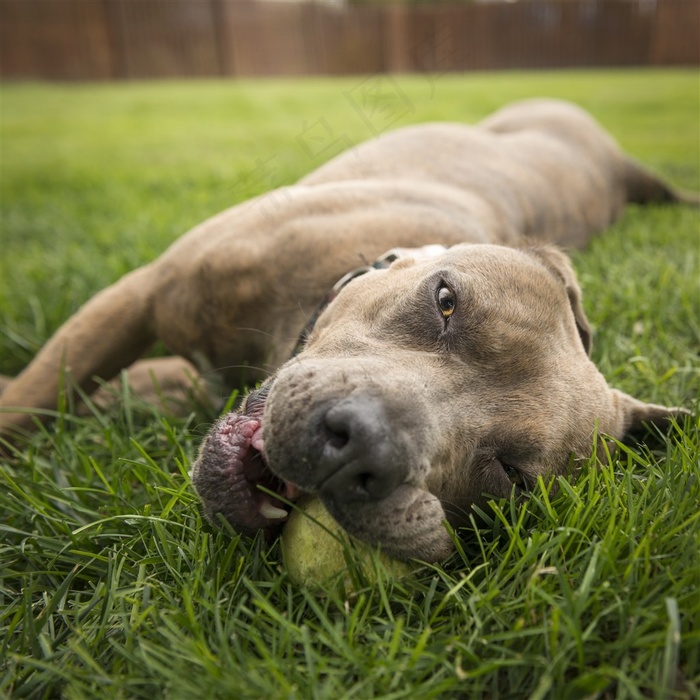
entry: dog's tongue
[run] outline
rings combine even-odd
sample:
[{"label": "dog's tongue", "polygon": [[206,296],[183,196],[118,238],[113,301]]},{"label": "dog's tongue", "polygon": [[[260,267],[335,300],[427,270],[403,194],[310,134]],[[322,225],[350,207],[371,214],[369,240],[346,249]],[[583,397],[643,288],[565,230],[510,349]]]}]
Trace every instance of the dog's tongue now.
[{"label": "dog's tongue", "polygon": [[287,500],[295,500],[299,494],[298,488],[291,483],[282,481],[272,474],[265,460],[261,421],[256,417],[230,412],[215,424],[202,447],[199,457],[193,468],[193,482],[204,504],[205,512],[210,519],[215,521],[218,514],[222,514],[236,531],[271,530],[282,524],[289,515],[283,503],[269,494],[262,491],[259,487],[275,492]]}]

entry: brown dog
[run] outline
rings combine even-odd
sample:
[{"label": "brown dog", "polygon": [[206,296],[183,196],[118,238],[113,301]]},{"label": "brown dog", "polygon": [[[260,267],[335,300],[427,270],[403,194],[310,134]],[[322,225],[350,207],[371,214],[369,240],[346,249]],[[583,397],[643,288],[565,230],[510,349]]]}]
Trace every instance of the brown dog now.
[{"label": "brown dog", "polygon": [[684,198],[622,153],[608,134],[585,112],[567,103],[541,100],[510,105],[475,127],[441,124],[404,128],[345,153],[291,187],[276,191],[225,212],[189,232],[156,261],[132,273],[92,299],[55,334],[30,365],[2,393],[2,430],[6,435],[33,427],[32,409],[54,409],[62,370],[87,391],[135,361],[157,339],[207,372],[216,368],[226,382],[236,381],[242,362],[261,369],[261,377],[283,364],[322,299],[342,276],[393,247],[414,248],[437,243],[455,248],[423,260],[404,255],[387,270],[375,271],[349,283],[319,318],[302,352],[247,398],[240,412],[224,417],[213,429],[194,468],[194,480],[210,518],[221,512],[237,529],[277,527],[284,515],[280,504],[256,489],[260,483],[293,497],[300,488],[318,493],[345,529],[400,556],[437,560],[450,549],[442,518],[458,523],[470,506],[487,495],[508,495],[513,485],[525,487],[539,474],[563,472],[571,454],[581,458],[590,452],[595,427],[618,438],[643,422],[667,417],[674,409],[646,405],[609,388],[588,358],[590,339],[577,285],[565,255],[552,248],[528,243],[534,239],[576,247],[618,218],[627,202],[672,202]]}]

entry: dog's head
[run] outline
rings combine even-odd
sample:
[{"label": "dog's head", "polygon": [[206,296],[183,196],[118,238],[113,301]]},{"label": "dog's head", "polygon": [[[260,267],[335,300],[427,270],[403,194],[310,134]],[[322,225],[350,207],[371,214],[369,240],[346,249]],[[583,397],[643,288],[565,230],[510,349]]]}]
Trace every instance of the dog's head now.
[{"label": "dog's head", "polygon": [[211,430],[194,469],[194,481],[210,519],[221,513],[237,530],[271,529],[285,520],[287,510],[258,485],[292,499],[301,491],[317,493],[333,516],[349,533],[382,547],[396,557],[438,561],[449,553],[452,544],[441,521],[459,525],[467,519],[471,506],[528,489],[540,475],[564,474],[592,452],[594,431],[620,438],[646,424],[665,420],[677,410],[646,404],[609,387],[590,359],[590,330],[581,305],[579,289],[566,255],[549,246],[515,249],[491,245],[463,245],[426,260],[402,258],[388,268],[352,280],[322,314],[302,351],[258,390],[250,393],[240,411],[223,417]]}]

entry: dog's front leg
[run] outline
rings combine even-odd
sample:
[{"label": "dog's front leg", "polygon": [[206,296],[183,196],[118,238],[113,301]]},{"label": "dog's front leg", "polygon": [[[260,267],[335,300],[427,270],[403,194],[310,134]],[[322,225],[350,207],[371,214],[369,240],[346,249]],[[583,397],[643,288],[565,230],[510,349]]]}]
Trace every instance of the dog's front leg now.
[{"label": "dog's front leg", "polygon": [[44,420],[48,412],[56,408],[64,373],[70,376],[68,384],[78,386],[90,393],[97,385],[95,378],[110,379],[141,356],[154,340],[152,312],[153,269],[149,266],[145,266],[127,275],[89,301],[59,329],[22,373],[7,385],[0,398],[0,435],[12,436],[32,429],[36,417]]}]

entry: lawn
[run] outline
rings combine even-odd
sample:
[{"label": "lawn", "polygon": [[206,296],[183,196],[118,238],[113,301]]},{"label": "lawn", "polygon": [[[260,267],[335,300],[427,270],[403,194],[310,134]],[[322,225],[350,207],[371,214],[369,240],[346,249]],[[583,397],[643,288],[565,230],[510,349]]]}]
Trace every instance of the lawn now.
[{"label": "lawn", "polygon": [[[632,207],[621,221],[574,258],[595,332],[594,359],[612,384],[642,399],[692,408],[694,415],[665,435],[594,457],[575,484],[562,479],[554,496],[541,484],[524,504],[494,503],[482,523],[460,533],[457,553],[442,566],[422,567],[410,578],[359,582],[350,595],[338,583],[321,595],[292,584],[282,567],[279,544],[217,532],[204,523],[186,473],[213,416],[199,411],[179,420],[125,398],[120,408],[78,417],[63,412],[27,444],[11,450],[0,466],[0,697],[25,698],[481,698],[685,698],[700,693],[700,358],[700,222],[697,209]],[[336,152],[393,126],[429,120],[475,121],[509,100],[544,95],[572,99],[593,112],[627,150],[684,189],[700,190],[700,90],[696,70],[515,73],[280,81],[131,83],[108,85],[4,85],[2,89],[2,259],[0,263],[0,373],[18,373],[61,322],[98,289],[158,254],[181,233],[213,213],[265,190],[292,182]]]}]

